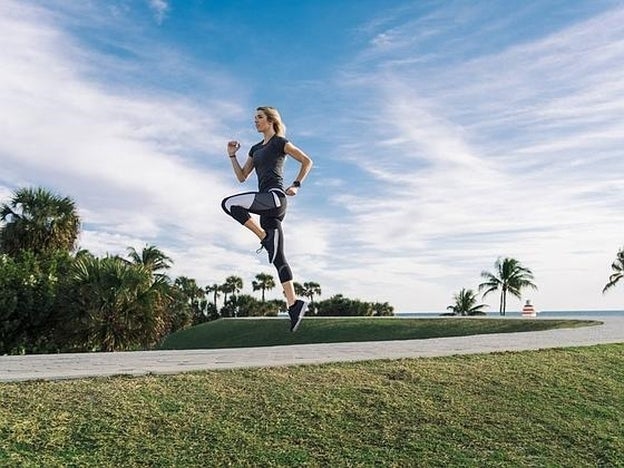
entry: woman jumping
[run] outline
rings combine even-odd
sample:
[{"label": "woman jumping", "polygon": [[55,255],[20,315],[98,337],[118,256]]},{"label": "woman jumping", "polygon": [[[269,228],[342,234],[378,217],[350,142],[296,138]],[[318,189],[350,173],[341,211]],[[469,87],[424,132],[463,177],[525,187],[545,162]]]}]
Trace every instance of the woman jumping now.
[{"label": "woman jumping", "polygon": [[[260,239],[261,245],[268,253],[269,262],[275,266],[287,300],[288,311],[291,322],[290,330],[293,332],[297,330],[307,310],[307,303],[295,297],[292,271],[285,258],[282,222],[286,214],[287,202],[286,195],[294,197],[312,167],[312,160],[301,150],[285,138],[285,127],[277,110],[272,107],[257,107],[254,119],[255,126],[258,132],[264,134],[264,140],[251,147],[248,157],[243,166],[239,164],[236,153],[241,145],[237,140],[228,142],[227,149],[235,175],[242,184],[255,169],[258,180],[258,191],[242,193],[225,198],[221,204],[225,212],[251,231]],[[286,155],[290,155],[301,164],[298,175],[289,187],[284,188],[283,177],[283,168]],[[260,225],[251,217],[250,212],[260,216]]]}]

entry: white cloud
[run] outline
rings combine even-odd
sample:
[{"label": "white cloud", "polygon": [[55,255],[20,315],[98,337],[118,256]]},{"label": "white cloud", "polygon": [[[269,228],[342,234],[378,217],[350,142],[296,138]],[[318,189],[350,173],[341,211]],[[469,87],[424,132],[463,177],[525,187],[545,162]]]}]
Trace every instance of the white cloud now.
[{"label": "white cloud", "polygon": [[[336,105],[342,110],[331,120],[340,124],[327,133],[327,109],[303,109],[301,120],[290,126],[327,143],[329,155],[320,155],[311,178],[291,204],[286,222],[287,254],[298,281],[319,281],[325,296],[341,293],[366,300],[390,301],[400,310],[443,310],[460,287],[477,287],[481,270],[491,268],[497,255],[515,256],[534,270],[541,290],[531,297],[539,309],[621,307],[621,296],[599,294],[621,240],[624,161],[621,157],[624,101],[624,10],[616,10],[540,39],[485,55],[475,53],[474,32],[457,35],[449,20],[457,12],[452,8],[428,14],[415,23],[389,14],[370,34],[369,49],[354,59]],[[0,4],[0,29],[7,34],[0,55],[0,198],[22,185],[46,185],[77,200],[85,225],[80,244],[98,253],[124,253],[127,246],[157,245],[177,261],[172,273],[196,278],[202,284],[222,281],[229,274],[240,274],[248,285],[256,272],[273,272],[263,254],[255,257],[256,239],[220,211],[221,197],[256,185],[236,186],[222,148],[227,138],[251,139],[250,133],[233,132],[228,123],[242,116],[247,95],[222,66],[209,74],[181,52],[134,40],[114,44],[137,61],[95,51],[61,28],[62,15],[10,1]],[[144,84],[139,71],[145,68],[156,74],[173,70],[197,87],[192,98]],[[434,42],[470,48],[472,60],[460,60],[451,47],[429,47]],[[150,3],[159,22],[168,14],[169,2]],[[501,30],[500,24],[484,22],[483,31]],[[462,7],[461,20],[480,14]],[[106,17],[97,26],[106,32]]]},{"label": "white cloud", "polygon": [[[348,84],[365,90],[371,107],[364,126],[378,130],[355,146],[344,145],[345,154],[378,181],[376,190],[340,197],[352,214],[345,222],[347,235],[357,243],[351,254],[366,248],[371,254],[360,257],[354,271],[360,271],[360,281],[372,290],[393,294],[401,308],[441,309],[459,287],[477,287],[480,270],[491,269],[497,255],[516,256],[534,271],[541,289],[532,296],[540,306],[553,309],[619,307],[618,298],[602,298],[601,287],[607,276],[605,269],[622,241],[623,204],[624,163],[619,150],[624,143],[624,10],[619,8],[544,38],[467,61],[451,61],[447,67],[429,66],[418,61],[396,63],[395,56],[411,57],[415,50],[412,24],[392,28],[394,49],[386,55],[377,40],[370,54],[362,54],[353,67],[354,78]],[[394,288],[378,278],[395,278]],[[372,68],[373,57],[380,61]]]},{"label": "white cloud", "polygon": [[[266,261],[266,254],[256,255],[257,239],[221,211],[220,202],[225,195],[255,188],[255,182],[251,179],[245,187],[237,185],[225,152],[225,143],[232,135],[246,142],[252,133],[233,130],[227,126],[228,120],[239,120],[243,112],[238,100],[240,93],[232,91],[235,80],[218,72],[205,79],[202,100],[159,90],[118,86],[119,80],[106,80],[120,70],[133,69],[120,59],[112,59],[91,51],[62,29],[58,22],[63,20],[44,9],[26,8],[15,1],[0,6],[0,29],[10,33],[0,55],[3,66],[0,72],[0,165],[5,169],[0,174],[0,196],[5,200],[15,188],[26,185],[44,185],[77,201],[83,223],[80,246],[98,254],[125,254],[128,245],[138,249],[147,244],[155,244],[175,260],[172,274],[194,277],[201,284],[220,282],[233,273],[242,276],[248,286],[257,272],[274,270]],[[302,219],[289,251],[294,260],[305,254],[311,244],[323,256],[326,245],[323,230]],[[187,77],[198,77],[206,73],[178,56],[175,65]],[[105,79],[100,79],[98,60],[106,60]]]},{"label": "white cloud", "polygon": [[161,24],[163,21],[170,8],[169,3],[165,0],[149,0],[149,5],[153,12],[154,12],[155,18],[158,24]]},{"label": "white cloud", "polygon": [[[85,228],[80,241],[82,246],[98,253],[121,253],[129,245],[139,248],[142,244],[155,243],[166,251],[170,249],[189,250],[207,244],[225,245],[229,242],[219,234],[233,227],[220,208],[220,199],[235,189],[228,162],[224,156],[227,129],[218,118],[226,119],[241,112],[234,106],[221,104],[223,96],[216,97],[205,109],[179,96],[155,95],[135,91],[131,94],[90,80],[80,73],[90,65],[71,53],[80,48],[55,23],[45,11],[5,3],[0,16],[0,28],[10,33],[0,55],[3,66],[0,72],[0,165],[11,170],[0,173],[0,194],[6,195],[21,185],[44,185],[77,200]],[[220,276],[225,273],[212,266],[203,270],[204,278]],[[202,264],[204,259],[191,255],[189,263],[195,262]]]}]

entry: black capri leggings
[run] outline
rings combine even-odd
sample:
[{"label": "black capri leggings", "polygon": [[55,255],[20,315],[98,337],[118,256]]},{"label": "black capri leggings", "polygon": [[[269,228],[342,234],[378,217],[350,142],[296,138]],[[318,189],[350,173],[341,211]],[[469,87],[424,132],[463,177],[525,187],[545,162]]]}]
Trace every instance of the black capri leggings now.
[{"label": "black capri leggings", "polygon": [[282,222],[286,214],[287,202],[285,193],[279,189],[271,189],[266,192],[247,192],[227,197],[223,200],[221,205],[224,211],[240,223],[244,224],[251,218],[250,213],[256,214],[260,216],[260,225],[265,231],[274,230],[277,241],[277,248],[273,263],[276,269],[281,283],[292,280],[293,276],[284,254],[284,248]]}]

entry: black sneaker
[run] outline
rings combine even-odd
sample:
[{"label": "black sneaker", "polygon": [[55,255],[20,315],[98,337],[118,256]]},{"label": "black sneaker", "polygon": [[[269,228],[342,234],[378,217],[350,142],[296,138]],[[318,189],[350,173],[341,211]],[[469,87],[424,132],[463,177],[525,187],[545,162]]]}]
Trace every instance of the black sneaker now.
[{"label": "black sneaker", "polygon": [[266,235],[264,239],[261,240],[261,247],[257,251],[258,254],[263,248],[267,251],[268,255],[269,263],[273,263],[276,255],[278,243],[278,231],[274,229],[266,230]]},{"label": "black sneaker", "polygon": [[296,332],[300,324],[303,319],[308,308],[307,302],[301,300],[297,300],[293,305],[289,307],[288,312],[291,321],[290,332]]}]

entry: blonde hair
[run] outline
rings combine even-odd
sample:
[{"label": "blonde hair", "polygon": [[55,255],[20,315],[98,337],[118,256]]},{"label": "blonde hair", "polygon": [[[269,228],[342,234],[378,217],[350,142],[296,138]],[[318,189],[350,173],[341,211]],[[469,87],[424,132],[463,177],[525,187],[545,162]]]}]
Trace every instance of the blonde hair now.
[{"label": "blonde hair", "polygon": [[278,136],[284,137],[286,133],[286,127],[282,120],[280,115],[277,109],[273,107],[269,106],[260,106],[255,110],[263,112],[266,116],[268,121],[272,123],[273,129]]}]

